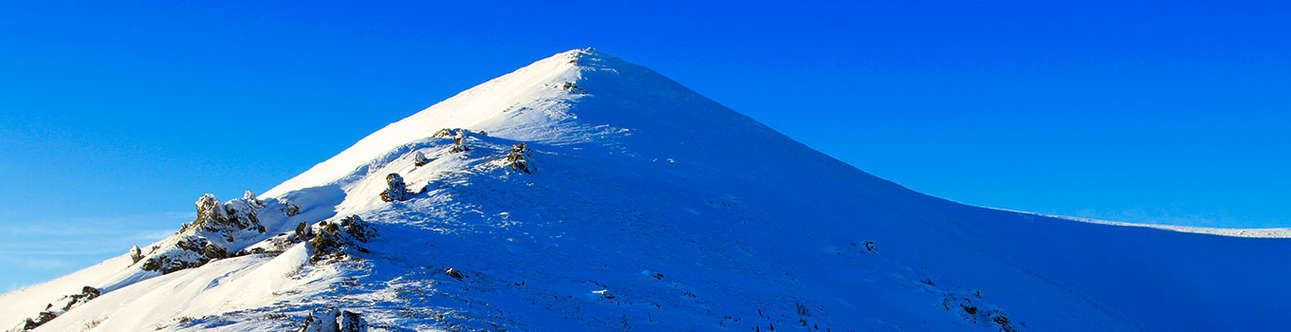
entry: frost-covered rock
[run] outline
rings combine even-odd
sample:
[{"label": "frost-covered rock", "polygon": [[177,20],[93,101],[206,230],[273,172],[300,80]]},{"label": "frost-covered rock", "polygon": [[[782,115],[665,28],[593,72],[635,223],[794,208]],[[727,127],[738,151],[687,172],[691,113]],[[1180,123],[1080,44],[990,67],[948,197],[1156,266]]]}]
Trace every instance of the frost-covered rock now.
[{"label": "frost-covered rock", "polygon": [[574,94],[586,94],[586,90],[579,86],[574,82],[570,82],[568,81],[563,83],[562,88],[567,91]]},{"label": "frost-covered rock", "polygon": [[368,331],[365,321],[359,313],[343,310],[339,310],[330,308],[311,313],[305,320],[304,324],[299,331],[304,332],[364,332]]},{"label": "frost-covered rock", "polygon": [[432,138],[446,138],[453,137],[455,132],[453,129],[446,128],[442,128],[431,135]]},{"label": "frost-covered rock", "polygon": [[[453,138],[453,145],[449,152],[454,153],[468,151],[471,149],[463,144],[469,133],[471,132],[469,130],[461,128],[442,128],[430,136],[433,138]],[[485,135],[485,131],[479,131],[481,136]]]},{"label": "frost-covered rock", "polygon": [[285,199],[278,198],[280,204],[282,213],[286,216],[291,217],[289,216],[294,216],[300,213],[300,207],[297,205]]},{"label": "frost-covered rock", "polygon": [[257,199],[255,194],[247,190],[242,198],[221,203],[213,194],[205,194],[195,202],[197,218],[184,226],[168,245],[153,248],[151,252],[138,256],[143,262],[141,269],[167,274],[180,270],[201,266],[214,259],[222,259],[230,256],[230,252],[240,253],[238,248],[229,248],[234,244],[263,239],[266,228],[260,222],[258,215],[260,210],[265,207],[266,203]]},{"label": "frost-covered rock", "polygon": [[132,260],[132,264],[137,263],[142,260],[144,256],[141,249],[137,246],[133,246],[128,252]]},{"label": "frost-covered rock", "polygon": [[529,156],[529,150],[525,143],[521,142],[512,146],[510,151],[506,157],[507,165],[515,170],[527,173],[532,173],[528,163],[527,157]]},{"label": "frost-covered rock", "polygon": [[409,199],[414,194],[408,190],[403,178],[403,177],[396,173],[391,173],[386,176],[387,185],[388,185],[386,190],[382,192],[380,196],[382,200],[387,202],[396,201],[401,201]]},{"label": "frost-covered rock", "polygon": [[470,150],[470,148],[463,145],[463,143],[467,136],[467,130],[463,129],[459,129],[456,134],[453,138],[454,145],[450,152],[456,153],[457,152],[462,152]]},{"label": "frost-covered rock", "polygon": [[414,165],[418,167],[423,166],[431,162],[432,160],[426,157],[422,152],[419,151],[415,153],[414,158]]},{"label": "frost-covered rock", "polygon": [[351,256],[353,251],[365,253],[369,251],[358,244],[366,242],[376,235],[375,229],[369,224],[357,216],[352,215],[337,221],[321,221],[309,232],[312,236],[309,240],[310,247],[311,261],[316,262],[330,259],[342,260]]},{"label": "frost-covered rock", "polygon": [[300,332],[338,332],[338,311],[334,309],[327,309],[320,311],[311,313],[305,320]]},{"label": "frost-covered rock", "polygon": [[230,230],[237,230],[253,228],[258,230],[262,228],[257,217],[257,213],[262,204],[251,195],[250,200],[244,199],[232,200],[226,203],[222,203],[212,194],[205,194],[195,203],[197,210],[197,218],[188,226],[215,232]]},{"label": "frost-covered rock", "polygon": [[264,203],[258,199],[256,194],[249,190],[244,192],[242,199],[249,205],[254,207],[258,209],[263,207]]}]

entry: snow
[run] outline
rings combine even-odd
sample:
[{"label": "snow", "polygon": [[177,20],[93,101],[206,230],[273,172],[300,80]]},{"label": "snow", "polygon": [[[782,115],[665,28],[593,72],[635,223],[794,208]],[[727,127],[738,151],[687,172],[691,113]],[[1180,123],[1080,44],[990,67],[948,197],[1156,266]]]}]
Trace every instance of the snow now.
[{"label": "snow", "polygon": [[1084,218],[1039,214],[1020,211],[1015,212],[1022,213],[1031,214],[1053,218],[1070,220],[1090,223],[1131,227],[1143,227],[1189,233],[1217,235],[1235,237],[1260,238],[1291,238],[1291,228],[1260,228],[1246,229],[1224,228],[1216,228],[1189,226],[1146,224],[1112,221]]},{"label": "snow", "polygon": [[[968,206],[916,193],[821,154],[645,68],[590,49],[560,53],[466,91],[375,132],[344,151],[257,197],[267,205],[257,211],[266,233],[240,233],[228,246],[279,250],[222,259],[163,275],[138,269],[127,254],[50,282],[0,295],[0,322],[19,322],[58,298],[90,285],[110,291],[37,328],[41,331],[195,330],[270,331],[299,329],[310,313],[357,312],[373,331],[490,329],[527,330],[867,330],[1076,331],[1267,330],[1291,323],[1278,309],[1291,298],[1291,243],[1284,230],[1218,230],[1096,222]],[[309,242],[292,242],[294,227],[352,215],[372,223],[378,234],[344,259],[312,262]],[[411,195],[407,200],[382,201],[389,174],[399,174]],[[529,174],[516,169],[507,157],[522,142]],[[468,150],[455,152],[453,136],[435,135],[450,128]],[[301,207],[299,215],[286,215],[284,201]],[[158,244],[174,244],[183,232]]]}]

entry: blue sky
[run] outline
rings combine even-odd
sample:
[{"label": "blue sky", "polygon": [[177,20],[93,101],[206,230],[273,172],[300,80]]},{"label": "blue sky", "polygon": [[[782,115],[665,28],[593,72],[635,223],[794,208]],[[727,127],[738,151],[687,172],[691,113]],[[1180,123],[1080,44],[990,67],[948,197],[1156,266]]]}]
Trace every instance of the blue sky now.
[{"label": "blue sky", "polygon": [[0,274],[0,291],[61,275],[161,237],[192,218],[193,203],[203,192],[229,199],[246,190],[263,191],[336,153],[372,131],[471,86],[557,52],[590,46],[651,68],[815,148],[872,173],[923,192],[971,204],[1111,220],[1220,227],[1289,227],[1291,120],[1291,9],[1282,4],[1198,2],[1081,2],[1063,5],[1028,2],[740,2],[738,6],[693,2],[537,2],[473,6],[468,2],[405,3],[145,2],[87,4],[52,2],[0,4],[0,230],[0,268],[20,272]]}]

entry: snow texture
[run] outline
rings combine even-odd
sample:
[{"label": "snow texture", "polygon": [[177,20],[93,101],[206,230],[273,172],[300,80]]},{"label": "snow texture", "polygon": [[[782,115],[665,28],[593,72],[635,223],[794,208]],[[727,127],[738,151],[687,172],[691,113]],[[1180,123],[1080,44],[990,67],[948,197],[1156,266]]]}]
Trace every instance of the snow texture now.
[{"label": "snow texture", "polygon": [[[35,328],[39,331],[223,330],[228,331],[620,330],[1001,331],[1271,330],[1291,325],[1281,306],[1291,302],[1291,242],[1278,231],[1212,231],[1183,228],[1137,227],[967,206],[910,191],[813,150],[649,70],[591,49],[563,52],[470,89],[375,132],[339,154],[264,193],[223,202],[205,196],[198,202],[199,218],[171,237],[52,281],[0,295],[0,321],[22,330],[24,322],[89,287],[103,293],[78,303]],[[165,269],[144,269],[149,260],[176,262]]]}]

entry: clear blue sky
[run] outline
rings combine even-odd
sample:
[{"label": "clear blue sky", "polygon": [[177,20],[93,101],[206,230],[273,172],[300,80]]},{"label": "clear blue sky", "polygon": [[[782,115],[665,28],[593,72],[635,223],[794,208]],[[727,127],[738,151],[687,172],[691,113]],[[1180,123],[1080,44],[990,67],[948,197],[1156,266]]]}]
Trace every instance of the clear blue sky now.
[{"label": "clear blue sky", "polygon": [[838,4],[799,2],[708,4],[697,2],[542,2],[475,7],[462,3],[385,3],[174,2],[82,4],[34,1],[0,4],[0,269],[0,291],[60,275],[160,237],[192,218],[193,202],[204,192],[231,199],[247,189],[261,192],[338,152],[372,131],[469,87],[559,51],[590,46],[649,67],[813,147],[867,171],[923,192],[976,205],[1124,221],[1223,227],[1291,227],[1291,150],[1291,8],[1271,2],[1221,6],[1219,1],[1079,2],[1063,5],[1019,2],[903,1]]}]

